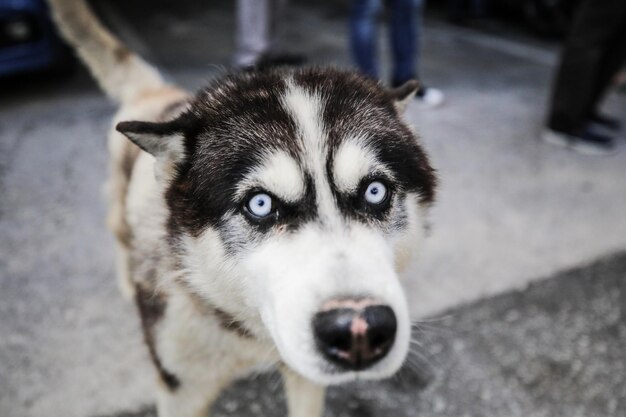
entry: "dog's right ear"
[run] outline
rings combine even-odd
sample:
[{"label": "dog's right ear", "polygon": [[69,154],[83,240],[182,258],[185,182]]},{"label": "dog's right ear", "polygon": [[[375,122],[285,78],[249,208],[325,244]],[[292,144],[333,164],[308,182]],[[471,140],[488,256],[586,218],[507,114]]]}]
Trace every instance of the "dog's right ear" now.
[{"label": "dog's right ear", "polygon": [[388,94],[390,95],[394,102],[394,106],[399,114],[405,113],[404,112],[409,103],[414,97],[420,87],[420,83],[415,80],[409,80],[402,85],[398,87],[388,90]]},{"label": "dog's right ear", "polygon": [[168,122],[151,122],[131,121],[121,122],[116,125],[116,130],[123,134],[139,147],[143,150],[151,154],[156,158],[155,173],[158,179],[170,178],[177,163],[183,160],[185,156],[184,134],[181,124],[175,120]]}]

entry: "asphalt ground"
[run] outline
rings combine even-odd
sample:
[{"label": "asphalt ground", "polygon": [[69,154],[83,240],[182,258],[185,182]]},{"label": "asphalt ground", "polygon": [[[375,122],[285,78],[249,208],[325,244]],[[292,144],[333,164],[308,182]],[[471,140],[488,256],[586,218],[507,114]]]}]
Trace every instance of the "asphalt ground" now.
[{"label": "asphalt ground", "polygon": [[[606,158],[589,158],[538,141],[558,49],[556,45],[448,26],[440,21],[426,19],[422,65],[423,81],[444,90],[448,100],[443,108],[428,112],[415,103],[408,108],[407,119],[415,125],[440,174],[441,184],[430,233],[419,260],[410,270],[407,291],[415,319],[429,317],[419,338],[425,358],[404,374],[407,382],[330,390],[329,413],[360,412],[364,415],[469,415],[624,416],[624,360],[623,295],[626,205],[626,145],[620,137],[620,154]],[[22,79],[0,86],[0,417],[83,417],[139,410],[152,403],[153,372],[142,343],[134,307],[121,299],[115,286],[112,241],[105,228],[102,184],[106,177],[106,133],[116,106],[106,101],[85,72],[78,70],[74,77]],[[103,2],[105,17],[131,44],[158,63],[172,79],[193,90],[228,68],[232,46],[232,11],[226,2],[200,6],[197,2],[178,2],[175,10],[165,2],[154,2],[154,8],[142,9],[136,0]],[[304,52],[313,63],[349,66],[344,15],[299,5],[292,9],[287,24],[287,49]],[[258,382],[244,382],[227,393],[215,411],[221,415],[238,415],[246,407],[270,407],[267,415],[282,415],[279,393],[266,396],[259,386],[276,386],[275,377],[263,376]],[[626,98],[611,93],[604,109],[626,120]],[[381,59],[389,55],[388,44],[381,41]],[[600,259],[605,260],[592,268],[581,268]],[[536,302],[537,310],[528,310],[525,304]]]}]

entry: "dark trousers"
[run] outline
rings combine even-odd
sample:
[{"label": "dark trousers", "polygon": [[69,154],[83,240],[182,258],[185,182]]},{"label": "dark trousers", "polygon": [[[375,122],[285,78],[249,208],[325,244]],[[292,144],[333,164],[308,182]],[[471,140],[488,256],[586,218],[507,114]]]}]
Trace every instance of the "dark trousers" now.
[{"label": "dark trousers", "polygon": [[598,104],[610,83],[626,59],[626,0],[583,0],[577,10],[565,43],[555,81],[551,108],[548,120],[549,127],[556,130],[571,132],[579,132],[584,128],[591,114],[595,112]]},{"label": "dark trousers", "polygon": [[[421,23],[421,16],[424,0],[388,0],[384,3],[390,8],[390,30],[393,61],[392,85],[400,85],[409,80],[417,77],[417,69],[419,57],[419,38]],[[378,66],[376,50],[377,44],[377,18],[383,6],[382,0],[353,0],[350,18],[350,44],[353,57],[359,69],[364,73],[373,78],[378,79]]]}]

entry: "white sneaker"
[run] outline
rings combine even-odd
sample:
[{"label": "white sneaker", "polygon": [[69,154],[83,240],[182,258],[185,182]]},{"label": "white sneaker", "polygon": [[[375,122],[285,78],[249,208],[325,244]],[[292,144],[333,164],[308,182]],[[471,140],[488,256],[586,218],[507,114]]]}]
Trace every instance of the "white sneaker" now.
[{"label": "white sneaker", "polygon": [[445,102],[445,97],[442,91],[438,89],[429,87],[425,87],[418,92],[417,96],[416,94],[416,99],[426,107],[429,108],[435,108],[441,106]]}]

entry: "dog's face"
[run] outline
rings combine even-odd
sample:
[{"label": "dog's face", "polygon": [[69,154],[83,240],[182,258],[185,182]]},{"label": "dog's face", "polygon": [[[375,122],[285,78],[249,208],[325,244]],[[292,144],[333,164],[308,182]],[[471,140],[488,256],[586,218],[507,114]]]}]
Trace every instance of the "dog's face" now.
[{"label": "dog's face", "polygon": [[157,158],[157,175],[163,184],[170,215],[168,229],[184,270],[184,286],[228,314],[257,338],[272,340],[286,364],[309,379],[326,384],[361,378],[378,378],[391,375],[403,364],[409,348],[410,322],[407,304],[398,275],[414,251],[424,228],[424,210],[433,199],[435,180],[428,161],[412,132],[401,119],[402,100],[410,98],[414,85],[390,94],[373,82],[349,72],[314,70],[239,75],[221,80],[199,94],[188,111],[174,121],[163,123],[125,122],[117,128]]}]

